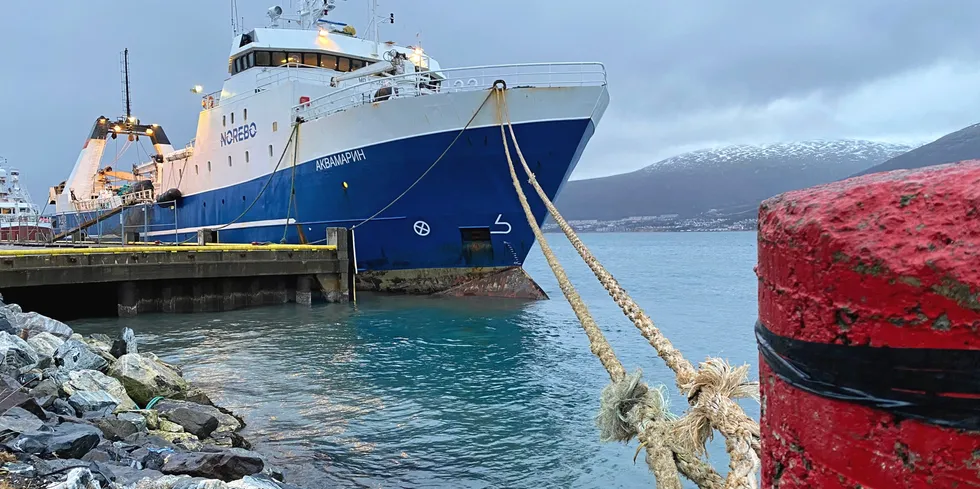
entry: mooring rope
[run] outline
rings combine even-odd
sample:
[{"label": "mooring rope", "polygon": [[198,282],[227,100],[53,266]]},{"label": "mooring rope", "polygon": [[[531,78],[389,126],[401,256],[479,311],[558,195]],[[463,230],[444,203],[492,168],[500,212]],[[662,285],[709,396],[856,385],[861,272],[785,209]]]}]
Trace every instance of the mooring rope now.
[{"label": "mooring rope", "polygon": [[[276,165],[266,180],[263,186],[246,209],[233,220],[214,228],[209,229],[213,231],[218,231],[224,229],[237,222],[247,214],[255,205],[266,190],[276,174],[291,144],[298,144],[298,141],[294,141],[294,137],[298,139],[299,124],[295,124]],[[192,236],[175,244],[185,244],[196,239],[196,236]],[[288,208],[287,210],[287,226],[288,224]],[[185,166],[187,162],[185,159]]]},{"label": "mooring rope", "polygon": [[[661,391],[649,389],[640,379],[640,372],[627,376],[625,369],[592,317],[587,307],[571,283],[547,242],[533,215],[514,168],[501,114],[502,103],[500,91],[496,91],[498,117],[501,121],[500,128],[513,185],[517,193],[526,217],[550,267],[558,280],[560,288],[571,306],[589,340],[591,351],[597,356],[609,375],[612,382],[603,392],[602,403],[604,407],[597,418],[603,440],[627,441],[643,430],[637,425],[656,424],[656,420],[666,420],[666,404]],[[651,470],[657,475],[656,480],[659,489],[681,489],[680,482],[671,452],[662,444],[662,439],[644,436],[647,453],[646,461]],[[661,421],[660,431],[667,432]]]},{"label": "mooring rope", "polygon": [[[661,478],[667,478],[673,484],[677,471],[665,469],[660,461],[665,450],[671,450],[678,469],[701,487],[721,487],[721,480],[715,471],[701,461],[699,456],[705,454],[707,441],[712,435],[712,427],[725,435],[727,450],[731,458],[729,474],[723,486],[727,488],[757,488],[755,474],[759,467],[759,425],[749,417],[733,399],[748,397],[758,399],[758,384],[748,381],[748,366],[733,368],[724,360],[710,358],[696,370],[671,343],[581,241],[555,207],[537,181],[522,154],[507,111],[505,92],[495,86],[505,151],[517,192],[537,240],[543,238],[517,179],[504,130],[506,124],[518,156],[531,184],[560,228],[613,299],[675,373],[678,387],[687,395],[691,408],[685,416],[668,427],[660,417],[644,424],[630,417],[621,417],[630,427],[622,426],[618,429],[627,432],[631,430],[640,435],[641,447],[647,447],[647,460],[661,486]],[[549,248],[541,246],[552,269],[557,262]],[[628,440],[631,436],[608,438]],[[641,386],[638,376],[633,384]],[[614,383],[608,390],[620,382],[613,378]]]},{"label": "mooring rope", "polygon": [[435,161],[408,187],[385,206],[367,218],[352,226],[351,229],[355,229],[360,226],[374,219],[392,206],[416,186],[443,159],[454,146],[466,130],[470,127],[493,93],[491,91],[483,100],[476,110],[462,128],[459,130],[454,138]]}]

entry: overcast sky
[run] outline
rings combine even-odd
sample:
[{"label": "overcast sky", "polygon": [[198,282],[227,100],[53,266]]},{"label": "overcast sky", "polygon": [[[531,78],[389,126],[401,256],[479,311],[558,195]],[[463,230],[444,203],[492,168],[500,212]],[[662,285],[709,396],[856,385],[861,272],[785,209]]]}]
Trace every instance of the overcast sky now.
[{"label": "overcast sky", "polygon": [[[381,13],[395,12],[396,24],[382,26],[382,39],[411,45],[420,31],[425,50],[445,67],[501,63],[557,61],[602,61],[609,72],[610,105],[573,178],[585,178],[633,170],[681,152],[724,144],[847,138],[905,141],[927,141],[980,120],[980,2],[973,0],[830,0],[808,1],[762,0],[705,0],[694,2],[647,0],[497,0],[490,2],[435,0],[380,0]],[[0,71],[0,154],[21,169],[35,201],[43,203],[48,187],[66,179],[96,116],[122,114],[117,52],[130,48],[134,111],[142,120],[162,123],[177,148],[194,136],[200,98],[188,90],[195,83],[217,91],[225,77],[232,36],[228,0],[173,0],[166,2],[83,1],[56,2],[57,8],[37,11],[28,2],[5,10],[0,42],[9,48],[5,68]],[[335,17],[366,31],[368,0],[340,0]],[[268,0],[238,0],[246,27],[265,26]],[[122,160],[126,167],[136,160],[132,150]]]}]

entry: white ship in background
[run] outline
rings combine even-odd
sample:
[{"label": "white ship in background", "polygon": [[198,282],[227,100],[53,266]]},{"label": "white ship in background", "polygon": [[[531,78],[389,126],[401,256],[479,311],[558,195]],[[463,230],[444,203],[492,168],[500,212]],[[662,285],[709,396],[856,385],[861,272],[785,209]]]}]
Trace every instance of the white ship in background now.
[{"label": "white ship in background", "polygon": [[[380,290],[404,290],[403,283],[416,282],[415,292],[435,292],[484,274],[520,268],[535,240],[512,185],[500,131],[501,117],[491,89],[503,84],[508,113],[524,155],[548,196],[554,200],[577,164],[609,102],[604,65],[594,62],[522,63],[455,68],[441,65],[418,45],[404,46],[379,40],[379,24],[394,22],[394,14],[378,16],[374,0],[364,39],[353,26],[336,20],[335,0],[303,0],[296,16],[286,15],[280,6],[268,9],[269,25],[245,30],[236,24],[228,58],[215,59],[215,68],[228,73],[221,90],[203,95],[193,142],[175,148],[160,125],[142,121],[130,112],[127,77],[126,113],[117,120],[99,116],[68,179],[50,190],[49,201],[56,209],[56,238],[138,234],[137,240],[179,243],[196,240],[199,231],[215,231],[219,242],[321,243],[326,240],[327,228],[340,227],[355,231],[359,287]],[[129,171],[103,168],[100,162],[108,140],[119,138],[132,145],[149,139],[155,154]],[[540,223],[548,211],[536,199],[531,209]],[[523,177],[528,195],[535,193]]]},{"label": "white ship in background", "polygon": [[38,208],[32,201],[27,191],[20,186],[20,170],[8,168],[6,159],[0,157],[0,244],[14,242],[41,242],[48,241],[52,235],[52,224],[50,219],[42,216]]}]

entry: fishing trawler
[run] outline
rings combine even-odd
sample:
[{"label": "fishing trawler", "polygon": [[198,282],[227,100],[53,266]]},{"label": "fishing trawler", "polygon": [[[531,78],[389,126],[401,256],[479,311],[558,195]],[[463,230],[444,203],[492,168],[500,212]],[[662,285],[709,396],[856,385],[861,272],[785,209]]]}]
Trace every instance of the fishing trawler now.
[{"label": "fishing trawler", "polygon": [[38,208],[31,200],[29,193],[20,186],[20,170],[7,168],[7,162],[5,158],[0,157],[0,243],[45,242],[52,237],[52,224],[50,219],[42,216]]},{"label": "fishing trawler", "polygon": [[[51,189],[50,201],[57,209],[57,239],[131,232],[142,241],[183,242],[195,240],[199,231],[215,232],[219,242],[323,243],[328,226],[354,229],[358,284],[369,289],[425,293],[436,292],[486,274],[520,268],[535,240],[512,185],[500,132],[500,116],[491,89],[496,84],[505,86],[508,114],[525,157],[548,196],[555,198],[573,170],[608,105],[606,73],[602,63],[582,62],[515,64],[453,68],[444,67],[419,45],[405,46],[379,40],[380,24],[394,22],[394,14],[380,18],[376,1],[370,2],[369,38],[359,37],[355,26],[335,20],[335,0],[305,0],[295,15],[287,16],[279,5],[268,9],[269,26],[246,30],[236,26],[229,57],[220,61],[229,74],[220,90],[203,95],[195,139],[184,147],[174,150],[161,125],[144,123],[129,112],[118,120],[98,117],[68,180]],[[127,172],[99,166],[108,138],[150,139],[155,155]],[[531,202],[534,214],[540,223],[547,211],[541,202]],[[525,180],[525,193],[535,193]]]}]

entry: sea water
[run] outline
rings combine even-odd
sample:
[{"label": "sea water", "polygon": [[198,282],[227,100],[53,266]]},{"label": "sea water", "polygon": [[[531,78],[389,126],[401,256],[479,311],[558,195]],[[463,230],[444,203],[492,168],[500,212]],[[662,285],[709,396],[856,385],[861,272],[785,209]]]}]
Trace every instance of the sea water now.
[{"label": "sea water", "polygon": [[[360,295],[357,307],[324,304],[306,307],[293,304],[214,314],[148,315],[137,318],[75,321],[71,324],[81,333],[116,333],[122,325],[134,328],[142,348],[184,366],[185,376],[210,393],[214,401],[244,416],[248,424],[242,434],[286,473],[287,481],[306,487],[545,487],[608,488],[649,487],[654,483],[641,455],[633,462],[637,443],[600,443],[593,419],[608,375],[589,350],[588,341],[536,246],[525,267],[550,295],[550,300],[530,302],[498,299],[441,299]],[[583,240],[691,363],[716,355],[736,364],[751,364],[751,378],[758,379],[758,357],[752,328],[756,317],[756,233],[638,233],[582,235]],[[674,385],[674,375],[614,303],[560,233],[546,236],[627,371],[642,369],[645,382],[666,384],[673,413],[681,414],[687,404]],[[710,462],[725,475],[728,461],[720,435],[710,444]],[[759,404],[752,401],[740,403],[758,420]]]}]

